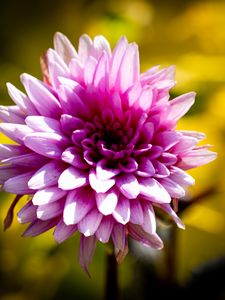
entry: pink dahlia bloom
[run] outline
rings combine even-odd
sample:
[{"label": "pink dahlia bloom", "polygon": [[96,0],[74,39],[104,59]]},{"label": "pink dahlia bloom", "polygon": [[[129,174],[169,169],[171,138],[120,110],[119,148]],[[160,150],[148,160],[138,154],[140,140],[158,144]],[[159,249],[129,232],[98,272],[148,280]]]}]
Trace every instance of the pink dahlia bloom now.
[{"label": "pink dahlia bloom", "polygon": [[204,134],[192,131],[175,131],[178,120],[187,112],[194,102],[195,93],[191,92],[170,100],[169,90],[175,85],[174,66],[160,70],[156,66],[140,75],[138,46],[134,43],[129,44],[125,37],[121,38],[111,53],[109,42],[102,36],[96,36],[92,41],[88,35],[81,36],[77,52],[66,37],[60,33],[56,33],[54,40],[54,49],[49,49],[42,61],[44,82],[26,74],[21,74],[21,80],[26,91],[26,95],[11,84],[7,84],[9,93],[16,106],[0,107],[1,132],[12,139],[16,144],[0,145],[0,183],[4,191],[18,195],[9,210],[9,217],[16,203],[22,195],[30,195],[28,203],[18,212],[19,223],[30,223],[23,236],[36,236],[54,227],[54,237],[57,242],[61,243],[77,231],[80,233],[80,264],[86,270],[92,258],[97,240],[103,243],[112,240],[118,261],[122,261],[127,252],[127,241],[129,236],[145,245],[158,249],[162,248],[163,244],[156,232],[155,206],[168,213],[180,228],[184,227],[180,219],[173,210],[172,199],[184,198],[186,187],[194,184],[194,179],[184,171],[207,163],[215,158],[215,153],[209,151],[207,146],[197,146],[198,142],[205,138]]}]

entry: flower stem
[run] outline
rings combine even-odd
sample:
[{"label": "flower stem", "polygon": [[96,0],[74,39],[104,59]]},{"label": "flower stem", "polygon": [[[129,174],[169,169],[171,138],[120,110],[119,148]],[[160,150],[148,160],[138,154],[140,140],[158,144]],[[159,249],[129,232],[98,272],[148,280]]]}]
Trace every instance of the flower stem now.
[{"label": "flower stem", "polygon": [[118,276],[118,265],[115,256],[113,252],[107,253],[106,264],[106,276],[105,295],[105,300],[118,300],[119,298]]}]

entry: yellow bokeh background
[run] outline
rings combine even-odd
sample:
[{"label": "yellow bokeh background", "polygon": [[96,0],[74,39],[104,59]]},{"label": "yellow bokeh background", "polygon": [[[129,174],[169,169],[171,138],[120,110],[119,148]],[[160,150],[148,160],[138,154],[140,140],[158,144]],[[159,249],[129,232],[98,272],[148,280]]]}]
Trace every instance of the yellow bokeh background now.
[{"label": "yellow bokeh background", "polygon": [[[205,142],[213,145],[213,151],[218,152],[218,160],[189,172],[196,178],[196,185],[188,191],[191,199],[204,195],[202,199],[191,205],[180,215],[186,226],[186,231],[175,230],[176,237],[173,276],[180,285],[185,285],[197,269],[216,259],[223,258],[225,253],[225,194],[224,175],[225,159],[224,155],[225,139],[225,1],[155,1],[140,0],[78,1],[66,0],[33,2],[24,0],[22,1],[4,1],[0,13],[0,105],[12,105],[4,84],[8,81],[23,89],[19,79],[19,74],[26,72],[41,78],[39,58],[46,49],[52,46],[52,38],[55,31],[60,31],[66,34],[77,47],[78,37],[83,33],[87,33],[92,37],[98,34],[104,34],[113,47],[121,35],[126,35],[129,41],[135,41],[139,46],[142,71],[159,64],[163,67],[176,64],[177,71],[176,75],[177,85],[171,92],[172,97],[193,90],[197,92],[196,103],[178,125],[179,129],[195,130],[207,133]],[[79,242],[76,235],[60,246],[56,245],[50,232],[34,239],[20,238],[25,226],[18,224],[16,217],[12,226],[7,232],[3,232],[3,220],[13,197],[2,192],[0,202],[0,273],[1,279],[0,300],[56,299],[103,299],[105,263],[105,247],[99,244],[91,268],[93,277],[90,281],[79,267],[77,259]],[[163,254],[150,253],[142,260],[139,248],[134,247],[119,270],[121,288],[125,293],[132,287],[134,268],[140,263],[146,262],[146,257],[159,269],[158,273],[163,274]],[[0,135],[1,143],[9,142],[4,136]],[[15,210],[17,210],[26,202],[25,197]]]}]

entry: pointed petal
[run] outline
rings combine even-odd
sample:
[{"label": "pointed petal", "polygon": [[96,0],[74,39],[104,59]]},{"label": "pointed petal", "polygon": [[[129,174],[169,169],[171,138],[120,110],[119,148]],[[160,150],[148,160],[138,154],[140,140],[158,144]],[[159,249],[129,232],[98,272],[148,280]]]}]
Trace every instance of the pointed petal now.
[{"label": "pointed petal", "polygon": [[38,153],[47,157],[57,159],[61,158],[62,153],[69,144],[69,139],[66,138],[56,133],[48,132],[34,132],[36,133],[31,133],[26,135],[24,139],[24,144],[29,148],[37,153]]},{"label": "pointed petal", "polygon": [[6,123],[1,123],[0,126],[0,132],[7,136],[11,139],[20,144],[23,144],[23,140],[26,135],[31,133],[33,132],[28,126],[20,124]]},{"label": "pointed petal", "polygon": [[103,181],[106,180],[110,179],[120,173],[120,170],[118,169],[114,169],[110,168],[107,166],[108,162],[106,159],[103,159],[99,161],[96,166],[96,175],[98,179]]},{"label": "pointed petal", "polygon": [[174,99],[169,102],[170,106],[167,113],[165,114],[167,115],[166,120],[176,123],[182,116],[186,114],[186,113],[190,108],[193,104],[195,100],[196,93],[192,92],[185,94],[178,97]]},{"label": "pointed petal", "polygon": [[217,158],[217,153],[206,150],[208,149],[196,148],[198,149],[194,149],[184,154],[177,166],[183,169],[183,170],[187,170],[192,168],[206,164],[212,161]]},{"label": "pointed petal", "polygon": [[28,149],[25,147],[21,145],[4,144],[0,144],[0,160],[6,159],[8,158],[17,156],[25,154],[24,155],[28,152]]},{"label": "pointed petal", "polygon": [[170,178],[174,181],[180,185],[184,187],[189,185],[193,185],[195,184],[195,180],[191,175],[179,168],[174,166],[172,166],[171,169],[171,173]]},{"label": "pointed petal", "polygon": [[56,226],[53,234],[55,239],[58,243],[62,243],[63,242],[67,239],[73,234],[77,231],[77,226],[75,225],[66,225],[63,221],[63,219],[62,218]]},{"label": "pointed petal", "polygon": [[29,115],[37,115],[39,114],[35,107],[27,96],[10,83],[5,84],[7,85],[9,95],[16,104],[20,107],[23,112]]},{"label": "pointed petal", "polygon": [[159,179],[160,184],[165,188],[172,198],[177,198],[177,199],[181,198],[185,196],[185,190],[177,183],[172,180],[173,179],[167,178],[161,178],[163,179]]},{"label": "pointed petal", "polygon": [[42,189],[51,186],[55,185],[54,186],[58,183],[58,179],[60,175],[64,169],[64,164],[60,163],[62,162],[55,161],[51,161],[45,165],[38,170],[31,178],[28,182],[28,184],[29,188],[34,189]]},{"label": "pointed petal", "polygon": [[144,201],[146,202],[142,203],[143,209],[143,222],[142,226],[143,230],[151,235],[155,234],[156,232],[156,220],[154,210],[151,204],[151,203]]},{"label": "pointed petal", "polygon": [[134,200],[130,201],[130,222],[134,224],[137,224],[142,225],[144,221],[143,210],[139,199],[132,199]]},{"label": "pointed petal", "polygon": [[[133,84],[138,81],[139,77],[139,71],[140,73],[139,66],[139,56],[138,47],[135,43],[131,43],[127,48],[122,60],[119,73],[120,87],[120,91],[123,93]],[[123,75],[126,74],[126,76]]]},{"label": "pointed petal", "polygon": [[71,225],[76,224],[82,220],[86,215],[93,207],[95,203],[94,199],[94,195],[91,190],[85,188],[81,188],[73,191],[69,192],[67,197],[64,209],[63,218],[64,223],[67,225]]},{"label": "pointed petal", "polygon": [[111,187],[113,187],[116,181],[116,180],[112,178],[113,179],[105,180],[103,181],[98,179],[94,169],[91,169],[90,173],[89,174],[89,181],[92,188],[93,189],[98,193],[104,193],[108,191]]},{"label": "pointed petal", "polygon": [[89,265],[92,260],[95,251],[96,245],[96,237],[94,236],[86,237],[82,235],[81,234],[80,240],[80,244],[79,261],[82,268],[88,275],[90,278],[90,274],[88,268]]},{"label": "pointed petal", "polygon": [[21,195],[24,194],[31,194],[34,192],[29,188],[28,183],[29,181],[32,177],[34,173],[34,171],[32,171],[30,172],[24,173],[11,178],[6,181],[3,186],[3,190],[9,193]]},{"label": "pointed petal", "polygon": [[29,236],[32,237],[39,235],[42,233],[47,231],[53,227],[58,223],[58,218],[56,218],[56,219],[44,221],[42,220],[38,220],[38,219],[31,223],[25,231],[22,236],[25,237]]},{"label": "pointed petal", "polygon": [[21,80],[25,88],[30,99],[39,113],[44,116],[49,117],[59,117],[61,113],[61,108],[59,102],[56,98],[50,91],[45,84],[41,81],[30,75],[26,74],[22,74],[21,76]]},{"label": "pointed petal", "polygon": [[181,136],[178,132],[174,131],[163,131],[165,132],[160,132],[156,137],[156,143],[162,147],[163,147],[165,151],[169,150],[172,147],[178,143],[181,137]]},{"label": "pointed petal", "polygon": [[71,59],[77,57],[77,53],[75,49],[67,37],[63,34],[59,32],[56,32],[54,36],[54,47],[57,52],[62,58],[65,62],[67,64],[69,63]]},{"label": "pointed petal", "polygon": [[140,191],[139,183],[138,182],[136,178],[133,174],[125,174],[118,176],[118,178],[116,180],[116,184],[122,194],[129,199],[134,199],[139,195]]},{"label": "pointed petal", "polygon": [[169,204],[160,204],[160,206],[164,211],[170,215],[180,229],[185,229],[185,226],[181,220],[173,210]]},{"label": "pointed petal", "polygon": [[115,209],[112,214],[116,221],[124,225],[128,223],[130,219],[130,200],[129,200],[125,197],[124,196],[120,196],[119,200]]},{"label": "pointed petal", "polygon": [[25,116],[23,112],[21,113],[23,114],[18,114],[21,112],[19,108],[16,106],[6,106],[0,105],[0,120],[7,123],[11,123],[24,124],[24,120]]},{"label": "pointed petal", "polygon": [[55,119],[42,116],[28,116],[25,121],[28,126],[29,127],[33,130],[37,132],[47,132],[56,133],[60,133],[62,132],[61,127],[61,125],[59,121]]},{"label": "pointed petal", "polygon": [[91,39],[90,38],[87,34],[85,34],[81,36],[79,40],[78,50],[78,54],[83,64],[87,62],[86,61],[90,55],[92,48],[92,44],[93,44]]},{"label": "pointed petal", "polygon": [[32,168],[36,168],[39,167],[44,164],[47,163],[48,159],[38,154],[34,153],[29,153],[23,155],[13,156],[10,158],[5,159],[1,161],[4,164],[8,164],[18,166],[24,166]]},{"label": "pointed petal", "polygon": [[88,173],[85,172],[79,169],[72,167],[70,167],[63,171],[59,178],[58,183],[59,188],[63,189],[64,190],[72,190],[83,186],[88,184]]},{"label": "pointed petal", "polygon": [[171,202],[171,198],[168,193],[161,184],[158,183],[155,179],[151,178],[142,178],[140,177],[139,179],[140,193],[144,198],[151,201],[151,202],[162,203],[169,203]]},{"label": "pointed petal", "polygon": [[89,166],[83,158],[81,153],[79,153],[76,147],[68,147],[62,154],[61,159],[66,162],[70,164],[79,169],[88,169],[89,167]]},{"label": "pointed petal", "polygon": [[32,201],[30,201],[24,206],[23,206],[17,214],[18,221],[22,224],[29,222],[31,222],[35,220],[36,219],[36,215],[37,207],[32,204]]},{"label": "pointed petal", "polygon": [[139,242],[141,242],[144,246],[151,247],[155,249],[160,250],[163,248],[163,243],[159,236],[156,234],[151,235],[143,230],[143,228],[139,225],[129,224],[128,230],[131,237]]},{"label": "pointed petal", "polygon": [[59,201],[57,201],[47,204],[38,206],[37,211],[37,218],[43,220],[47,220],[52,219],[62,214],[63,210],[63,202]]},{"label": "pointed petal", "polygon": [[94,77],[95,72],[97,64],[97,60],[93,57],[91,56],[89,57],[88,57],[87,61],[84,67],[84,81],[86,85],[89,85],[93,83]]},{"label": "pointed petal", "polygon": [[112,214],[112,213],[116,207],[118,200],[118,191],[114,188],[112,188],[112,189],[105,193],[96,193],[95,195],[96,199],[96,203],[99,211],[100,212],[104,215],[108,215]]},{"label": "pointed petal", "polygon": [[111,89],[115,88],[116,83],[118,78],[119,71],[121,63],[122,60],[127,48],[128,44],[128,43],[125,37],[122,37],[118,42],[114,50],[113,50],[111,62],[109,77],[109,88]]},{"label": "pointed petal", "polygon": [[124,251],[126,244],[126,226],[123,225],[119,223],[115,223],[113,228],[112,235],[113,242],[115,247],[117,251],[120,250]]},{"label": "pointed petal", "polygon": [[114,223],[114,221],[112,217],[110,216],[105,216],[107,217],[103,217],[103,218],[100,225],[99,226],[95,234],[98,240],[103,243],[107,243],[109,241],[112,231]]},{"label": "pointed petal", "polygon": [[103,217],[103,215],[95,208],[89,212],[78,224],[78,228],[81,233],[82,233],[87,237],[92,235],[95,233],[99,226]]},{"label": "pointed petal", "polygon": [[55,186],[56,187],[48,187],[40,190],[35,193],[32,199],[33,204],[36,205],[42,205],[51,203],[60,199],[66,195],[67,193],[67,192],[62,190]]}]

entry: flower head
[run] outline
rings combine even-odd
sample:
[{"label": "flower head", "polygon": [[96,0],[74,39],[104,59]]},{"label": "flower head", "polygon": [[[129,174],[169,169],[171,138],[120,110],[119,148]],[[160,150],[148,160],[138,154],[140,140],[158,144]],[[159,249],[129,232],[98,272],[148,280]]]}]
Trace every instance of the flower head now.
[{"label": "flower head", "polygon": [[106,39],[102,36],[97,36],[92,40],[86,35],[81,36],[77,52],[66,37],[60,33],[56,33],[54,40],[54,49],[49,49],[42,59],[44,82],[26,74],[22,74],[21,79],[27,94],[23,93],[11,84],[7,84],[9,93],[16,106],[0,107],[0,117],[4,123],[0,123],[0,130],[17,144],[0,145],[0,183],[5,191],[18,195],[15,202],[23,195],[30,195],[28,203],[18,212],[18,218],[21,223],[30,223],[23,236],[36,236],[54,227],[54,236],[57,242],[62,242],[77,231],[80,233],[80,263],[85,270],[91,260],[97,240],[103,243],[113,240],[118,261],[122,260],[127,252],[127,240],[129,236],[145,245],[158,249],[162,248],[163,244],[156,232],[155,206],[169,214],[179,227],[183,228],[182,222],[173,210],[172,199],[184,198],[186,187],[194,184],[194,179],[184,171],[209,162],[215,158],[215,153],[209,151],[207,146],[197,146],[198,142],[205,138],[204,134],[191,131],[175,131],[178,120],[187,112],[194,102],[195,93],[191,92],[170,100],[169,90],[175,85],[174,76],[174,67],[162,69],[155,67],[140,75],[138,46],[134,43],[129,44],[125,37],[121,38],[112,52]]}]

